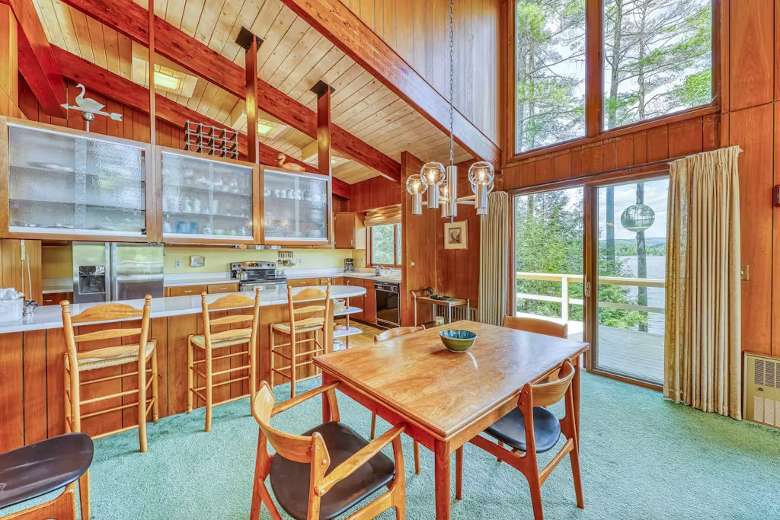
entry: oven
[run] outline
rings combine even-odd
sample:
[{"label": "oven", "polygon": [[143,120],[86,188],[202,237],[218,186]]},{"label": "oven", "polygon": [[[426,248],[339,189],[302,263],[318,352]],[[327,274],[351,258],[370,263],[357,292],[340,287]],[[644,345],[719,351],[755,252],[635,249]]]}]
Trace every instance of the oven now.
[{"label": "oven", "polygon": [[400,326],[400,288],[399,283],[375,282],[376,296],[377,323],[382,326],[393,328]]}]

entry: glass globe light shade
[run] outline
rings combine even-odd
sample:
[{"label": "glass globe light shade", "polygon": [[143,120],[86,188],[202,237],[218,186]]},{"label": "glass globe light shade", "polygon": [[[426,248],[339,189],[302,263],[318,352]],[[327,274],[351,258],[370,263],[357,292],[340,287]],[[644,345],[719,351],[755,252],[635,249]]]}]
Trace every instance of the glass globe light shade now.
[{"label": "glass globe light shade", "polygon": [[422,215],[422,194],[427,190],[427,186],[422,181],[419,175],[414,174],[407,177],[406,186],[407,191],[411,196],[411,211],[413,215]]},{"label": "glass globe light shade", "polygon": [[477,161],[470,166],[468,172],[468,179],[472,186],[477,185],[482,185],[486,186],[493,182],[494,176],[494,169],[491,163],[484,161]]},{"label": "glass globe light shade", "polygon": [[[420,171],[420,177],[425,185],[429,187],[438,187],[446,181],[446,172],[445,168],[441,163],[435,162],[428,162],[423,165]],[[438,189],[432,189],[428,191],[428,207],[434,209],[438,209],[439,205],[439,193]]]}]

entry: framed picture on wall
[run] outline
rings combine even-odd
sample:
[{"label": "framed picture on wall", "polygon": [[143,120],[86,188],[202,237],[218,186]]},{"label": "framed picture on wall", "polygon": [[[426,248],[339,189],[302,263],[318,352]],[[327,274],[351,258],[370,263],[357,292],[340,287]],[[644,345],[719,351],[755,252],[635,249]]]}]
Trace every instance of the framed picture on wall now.
[{"label": "framed picture on wall", "polygon": [[467,221],[458,221],[460,222],[446,223],[444,225],[444,249],[467,249],[468,245],[468,230]]}]

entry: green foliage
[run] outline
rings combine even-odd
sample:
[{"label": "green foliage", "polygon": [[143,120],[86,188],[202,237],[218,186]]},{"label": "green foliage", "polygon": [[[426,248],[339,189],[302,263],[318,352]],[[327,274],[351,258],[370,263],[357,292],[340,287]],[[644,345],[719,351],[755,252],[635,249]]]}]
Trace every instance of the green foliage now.
[{"label": "green foliage", "polygon": [[709,103],[712,99],[712,0],[605,0],[605,122],[607,129]]},{"label": "green foliage", "polygon": [[[516,198],[515,209],[515,270],[523,272],[569,274],[583,274],[583,198],[581,188],[537,193]],[[601,308],[599,314],[600,323],[607,326],[623,328],[635,328],[641,324],[646,324],[647,314],[641,312]],[[561,282],[517,279],[515,285],[516,292],[546,296],[561,297]],[[560,303],[518,299],[516,311],[552,317],[561,317]],[[628,288],[612,285],[604,285],[599,288],[599,300],[603,302],[630,303]],[[629,272],[620,261],[615,263],[603,256],[599,262],[600,274],[607,276],[628,276]],[[583,283],[569,283],[569,299],[583,299]],[[571,305],[569,311],[570,320],[579,321],[583,320],[583,306]]]},{"label": "green foliage", "polygon": [[395,245],[394,224],[387,224],[385,225],[379,225],[371,226],[371,263],[377,265],[391,265],[395,264]]}]

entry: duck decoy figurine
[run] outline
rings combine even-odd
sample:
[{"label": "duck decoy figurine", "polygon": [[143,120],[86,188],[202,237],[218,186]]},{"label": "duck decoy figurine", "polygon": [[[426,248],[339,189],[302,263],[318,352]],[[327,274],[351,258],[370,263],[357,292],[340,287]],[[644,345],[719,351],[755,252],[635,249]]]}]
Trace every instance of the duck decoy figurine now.
[{"label": "duck decoy figurine", "polygon": [[286,163],[287,156],[283,153],[279,153],[277,157],[277,162],[278,166],[289,171],[301,172],[306,171],[304,167],[298,164],[292,163]]},{"label": "duck decoy figurine", "polygon": [[95,119],[95,114],[108,117],[115,121],[122,121],[122,114],[116,113],[111,113],[103,111],[104,105],[93,99],[85,97],[86,90],[84,84],[77,84],[76,87],[81,91],[75,98],[75,105],[69,105],[66,103],[61,106],[67,110],[76,110],[82,112],[82,116],[85,121],[86,132],[90,132],[90,122]]}]

